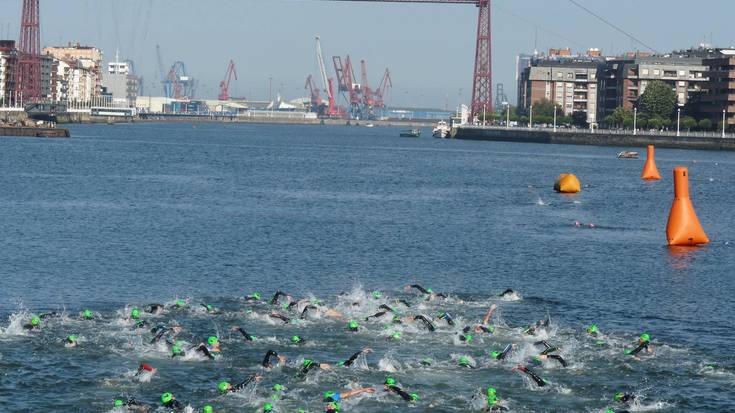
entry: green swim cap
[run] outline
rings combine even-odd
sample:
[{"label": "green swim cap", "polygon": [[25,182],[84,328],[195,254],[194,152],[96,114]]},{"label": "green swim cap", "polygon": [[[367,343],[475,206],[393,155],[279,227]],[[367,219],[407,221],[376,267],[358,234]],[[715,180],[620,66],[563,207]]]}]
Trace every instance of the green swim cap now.
[{"label": "green swim cap", "polygon": [[92,311],[87,309],[83,311],[83,317],[87,319],[93,318],[93,314]]},{"label": "green swim cap", "polygon": [[122,400],[118,399],[117,398],[114,402],[114,406],[117,407],[122,407],[124,403],[123,402]]},{"label": "green swim cap", "polygon": [[463,337],[465,337],[465,341],[468,343],[472,341],[473,340],[473,336],[469,334],[467,334]]},{"label": "green swim cap", "polygon": [[77,336],[75,335],[70,335],[67,337],[67,341],[70,343],[73,343],[77,341]]},{"label": "green swim cap", "polygon": [[185,301],[181,299],[177,299],[175,302],[176,305],[180,307],[182,307],[186,305]]},{"label": "green swim cap", "polygon": [[350,321],[348,324],[348,329],[354,331],[358,329],[359,325],[356,321]]},{"label": "green swim cap", "polygon": [[650,337],[649,334],[645,333],[640,336],[640,340],[644,342],[648,342],[650,341]]},{"label": "green swim cap", "polygon": [[619,401],[624,397],[624,393],[619,391],[614,394],[614,399],[615,401]]},{"label": "green swim cap", "polygon": [[595,343],[596,346],[601,346],[605,345],[605,341],[600,339],[601,340],[596,340]]},{"label": "green swim cap", "polygon": [[499,400],[498,399],[496,396],[492,395],[487,397],[487,403],[489,406],[493,406],[497,404]]},{"label": "green swim cap", "polygon": [[140,313],[139,309],[135,308],[134,307],[131,311],[131,315],[130,315],[132,319],[137,319],[140,317]]},{"label": "green swim cap", "polygon": [[327,405],[327,408],[336,412],[339,412],[341,408],[340,404],[335,402],[332,402]]},{"label": "green swim cap", "polygon": [[33,316],[31,320],[31,325],[34,326],[38,326],[40,323],[40,318],[36,316]]},{"label": "green swim cap", "polygon": [[433,292],[432,288],[427,288],[427,292],[429,293],[433,293]]},{"label": "green swim cap", "polygon": [[251,298],[253,298],[257,300],[259,300],[261,297],[260,293],[256,292],[251,295]]},{"label": "green swim cap", "polygon": [[422,359],[420,362],[422,365],[431,365],[433,361],[432,359],[427,357],[427,358]]},{"label": "green swim cap", "polygon": [[599,332],[598,331],[598,326],[595,324],[591,324],[587,329],[587,333],[591,334]]},{"label": "green swim cap", "polygon": [[303,364],[302,362],[303,367],[308,367],[313,364],[313,361],[309,359],[304,359]]},{"label": "green swim cap", "polygon": [[381,292],[377,291],[373,291],[372,293],[372,297],[376,299],[379,299],[381,296],[382,295]]},{"label": "green swim cap", "polygon": [[203,413],[213,413],[214,411],[213,407],[210,405],[205,405],[202,410]]},{"label": "green swim cap", "polygon": [[178,355],[183,353],[182,349],[177,345],[173,345],[175,346],[172,346],[172,355]]},{"label": "green swim cap", "polygon": [[173,400],[173,396],[172,393],[168,392],[166,392],[161,395],[161,400],[162,404],[166,404],[171,402]]},{"label": "green swim cap", "polygon": [[604,412],[607,413],[615,413],[612,409],[608,409]]},{"label": "green swim cap", "polygon": [[410,396],[411,396],[411,400],[414,401],[418,401],[419,399],[419,397],[417,393],[411,393]]},{"label": "green swim cap", "polygon": [[[324,399],[330,399],[334,396],[335,396],[335,393],[331,391],[328,391],[324,393]],[[328,400],[324,400],[326,401]]]},{"label": "green swim cap", "polygon": [[459,364],[463,366],[465,366],[469,365],[469,359],[465,356],[461,356],[459,359]]},{"label": "green swim cap", "polygon": [[402,333],[398,331],[395,332],[390,336],[394,339],[401,339],[402,335]]},{"label": "green swim cap", "polygon": [[298,343],[302,341],[303,340],[300,336],[296,335],[295,335],[291,337],[291,341],[294,343]]},{"label": "green swim cap", "polygon": [[490,388],[487,388],[486,392],[488,396],[495,396],[496,394],[496,389],[492,387],[488,387]]},{"label": "green swim cap", "polygon": [[283,390],[283,386],[280,384],[276,384],[273,386],[273,390],[276,391],[281,391]]},{"label": "green swim cap", "polygon": [[206,307],[208,311],[212,311],[213,310],[213,306],[210,304],[206,304]]},{"label": "green swim cap", "polygon": [[396,380],[395,379],[391,377],[387,377],[385,380],[384,384],[390,386],[392,386],[396,384]]},{"label": "green swim cap", "polygon": [[217,337],[215,336],[210,336],[207,341],[209,345],[213,346],[215,345],[219,342]]},{"label": "green swim cap", "polygon": [[497,351],[492,351],[490,355],[491,355],[492,358],[497,359],[500,355],[501,353]]},{"label": "green swim cap", "polygon": [[270,403],[266,403],[263,408],[264,411],[269,412],[273,410],[273,405]]},{"label": "green swim cap", "polygon": [[217,386],[220,393],[225,393],[229,390],[231,386],[229,382],[226,381],[222,381],[218,383],[218,386]]}]

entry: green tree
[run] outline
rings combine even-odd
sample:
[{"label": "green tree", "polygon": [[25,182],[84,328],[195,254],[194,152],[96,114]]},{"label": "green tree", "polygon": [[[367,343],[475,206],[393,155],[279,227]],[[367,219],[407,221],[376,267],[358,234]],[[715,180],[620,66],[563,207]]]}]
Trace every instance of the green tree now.
[{"label": "green tree", "polygon": [[689,131],[697,125],[697,121],[692,117],[690,116],[686,116],[681,119],[681,127]]},{"label": "green tree", "polygon": [[557,106],[557,116],[563,113],[562,106],[556,105],[549,100],[544,98],[533,104],[533,109],[534,121],[537,116],[549,116],[553,118],[554,112],[554,107]]},{"label": "green tree", "polygon": [[670,119],[675,111],[677,100],[676,94],[670,86],[661,81],[654,81],[649,83],[644,92],[639,99],[639,106],[642,112],[649,115],[652,118],[657,117],[660,119]]},{"label": "green tree", "polygon": [[661,129],[664,125],[664,119],[661,118],[657,116],[654,116],[648,120],[648,126],[654,129]]},{"label": "green tree", "polygon": [[711,130],[713,125],[712,121],[709,119],[706,118],[699,121],[698,125],[701,130]]},{"label": "green tree", "polygon": [[572,123],[576,126],[580,128],[586,128],[589,126],[587,122],[587,114],[584,112],[574,112],[572,115]]}]

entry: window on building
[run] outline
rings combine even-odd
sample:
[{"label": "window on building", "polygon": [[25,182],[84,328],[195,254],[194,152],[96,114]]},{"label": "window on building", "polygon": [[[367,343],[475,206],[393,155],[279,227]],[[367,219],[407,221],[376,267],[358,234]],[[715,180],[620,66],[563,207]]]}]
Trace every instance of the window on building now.
[{"label": "window on building", "polygon": [[568,79],[572,79],[574,77],[573,73],[569,72],[568,74],[567,72],[567,77]]},{"label": "window on building", "polygon": [[557,72],[557,78],[563,78],[563,73],[561,72]]},{"label": "window on building", "polygon": [[642,72],[643,75],[649,75],[649,69],[643,69]]},{"label": "window on building", "polygon": [[658,75],[660,75],[660,70],[658,69],[654,69],[653,72],[653,74],[657,76]]},{"label": "window on building", "polygon": [[685,92],[684,94],[683,92],[678,94],[679,101],[684,101],[685,99]]},{"label": "window on building", "polygon": [[686,71],[682,70],[681,69],[678,73],[680,77],[685,77],[686,75]]},{"label": "window on building", "polygon": [[686,82],[684,81],[680,81],[678,82],[679,86],[684,87],[686,86]]}]

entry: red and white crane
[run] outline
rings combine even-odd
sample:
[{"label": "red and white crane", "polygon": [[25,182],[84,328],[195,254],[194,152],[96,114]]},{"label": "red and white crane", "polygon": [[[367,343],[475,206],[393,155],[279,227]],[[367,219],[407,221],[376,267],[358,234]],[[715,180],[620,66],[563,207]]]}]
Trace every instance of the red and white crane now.
[{"label": "red and white crane", "polygon": [[327,94],[329,103],[327,113],[329,116],[333,116],[337,115],[337,111],[335,107],[335,102],[333,90],[333,79],[328,78],[324,61],[321,44],[320,37],[316,35],[316,55],[322,83],[323,91]]},{"label": "red and white crane", "polygon": [[229,88],[233,75],[235,80],[237,80],[237,76],[235,64],[233,60],[230,60],[227,69],[224,79],[220,83],[220,92],[218,98],[221,101],[226,101],[230,99],[229,92]]},{"label": "red and white crane", "polygon": [[387,94],[389,88],[392,88],[392,80],[389,69],[386,68],[382,79],[375,93],[375,107],[381,108],[385,108],[385,97]]},{"label": "red and white crane", "polygon": [[312,75],[308,75],[306,82],[305,89],[309,89],[310,93],[311,106],[311,110],[315,112],[322,112],[322,99],[319,90],[314,83]]}]

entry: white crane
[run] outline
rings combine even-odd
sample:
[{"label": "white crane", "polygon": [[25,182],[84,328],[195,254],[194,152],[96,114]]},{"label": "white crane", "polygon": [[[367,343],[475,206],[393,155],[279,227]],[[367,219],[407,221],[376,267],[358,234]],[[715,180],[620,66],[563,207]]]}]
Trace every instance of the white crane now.
[{"label": "white crane", "polygon": [[316,39],[316,51],[317,59],[319,67],[321,79],[323,84],[323,89],[327,95],[330,100],[333,98],[330,93],[328,80],[325,66],[321,46],[320,38],[317,34]]}]

